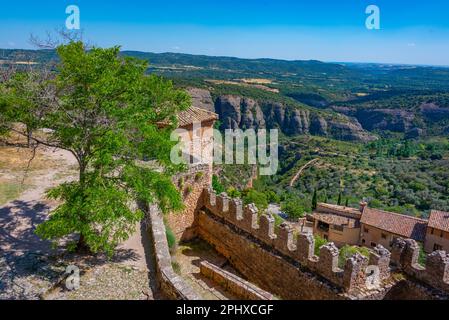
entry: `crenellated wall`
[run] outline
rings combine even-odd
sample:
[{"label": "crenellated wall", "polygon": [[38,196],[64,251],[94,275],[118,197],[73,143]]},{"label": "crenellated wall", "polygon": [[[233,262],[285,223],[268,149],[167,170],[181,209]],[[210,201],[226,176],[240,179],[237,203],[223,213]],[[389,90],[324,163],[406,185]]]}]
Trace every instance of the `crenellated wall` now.
[{"label": "crenellated wall", "polygon": [[398,239],[393,243],[392,250],[392,263],[408,275],[432,287],[449,293],[449,255],[444,251],[437,251],[430,254],[427,257],[425,266],[419,265],[418,261],[420,253],[420,248],[416,241],[409,239]]},{"label": "crenellated wall", "polygon": [[[449,293],[449,258],[445,252],[437,252],[430,255],[425,269],[417,265],[419,246],[412,240],[398,240],[392,253],[380,246],[374,249],[369,258],[356,254],[347,260],[342,269],[338,266],[340,251],[332,242],[320,248],[319,257],[314,254],[314,237],[307,234],[296,234],[286,223],[275,229],[274,218],[263,213],[260,217],[254,205],[243,206],[241,200],[229,198],[226,194],[216,195],[211,189],[205,189],[203,195],[203,212],[199,213],[198,235],[212,244],[234,264],[243,275],[266,290],[290,299],[331,299],[340,298],[363,299],[382,298],[394,285],[395,280],[390,276],[392,261],[396,272],[399,271],[429,286]],[[378,286],[373,287],[373,270],[378,270],[380,281]]]}]

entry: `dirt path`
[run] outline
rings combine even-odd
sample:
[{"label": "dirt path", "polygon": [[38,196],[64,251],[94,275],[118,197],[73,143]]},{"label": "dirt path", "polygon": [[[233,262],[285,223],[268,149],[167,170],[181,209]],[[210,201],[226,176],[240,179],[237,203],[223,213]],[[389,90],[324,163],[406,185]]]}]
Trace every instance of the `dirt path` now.
[{"label": "dirt path", "polygon": [[[37,299],[49,289],[57,278],[64,272],[66,266],[79,258],[67,257],[61,259],[58,255],[59,250],[54,250],[49,242],[41,239],[35,235],[35,228],[47,219],[49,214],[59,203],[46,199],[45,194],[47,190],[64,182],[71,181],[76,178],[76,160],[69,152],[57,150],[41,149],[39,161],[44,162],[44,167],[28,173],[26,179],[27,189],[15,199],[0,207],[0,299]],[[150,249],[144,228],[137,224],[135,234],[126,242],[119,247],[113,261],[108,262],[103,259],[88,262],[82,261],[86,266],[85,285],[80,291],[73,294],[59,293],[54,296],[55,299],[114,299],[113,293],[117,292],[117,298],[124,299],[154,299],[156,290],[153,281],[154,277]],[[17,178],[23,178],[23,172],[10,172]],[[106,289],[110,291],[113,295],[101,296]],[[104,283],[108,278],[111,282],[105,290]],[[0,173],[10,173],[5,168]]]},{"label": "dirt path", "polygon": [[[34,233],[35,227],[46,219],[50,211],[56,207],[56,202],[45,199],[45,192],[49,189],[65,181],[69,181],[75,178],[70,174],[70,167],[76,164],[76,160],[68,152],[45,149],[42,150],[50,166],[44,171],[40,170],[35,172],[29,172],[26,179],[28,184],[32,185],[17,198],[0,207],[0,250],[19,254],[29,252],[50,252],[51,248],[49,243],[38,238]],[[23,171],[22,178],[25,173]]]},{"label": "dirt path", "polygon": [[320,160],[321,159],[317,158],[310,161],[306,164],[300,168],[300,169],[297,173],[292,179],[290,183],[290,187],[293,187],[296,182],[299,178],[303,171],[308,167]]}]

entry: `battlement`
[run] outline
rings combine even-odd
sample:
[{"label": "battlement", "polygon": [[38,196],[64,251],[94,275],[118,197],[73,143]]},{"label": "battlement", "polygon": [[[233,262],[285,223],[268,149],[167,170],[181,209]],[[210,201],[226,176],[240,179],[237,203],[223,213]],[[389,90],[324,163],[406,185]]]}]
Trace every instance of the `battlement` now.
[{"label": "battlement", "polygon": [[226,194],[217,195],[212,189],[205,189],[203,195],[203,203],[210,213],[239,229],[244,231],[279,253],[331,282],[331,283],[349,293],[356,291],[368,291],[375,288],[370,286],[373,275],[378,275],[381,285],[383,281],[390,278],[391,264],[409,275],[433,287],[449,292],[449,256],[444,252],[436,252],[428,256],[426,268],[418,266],[419,247],[414,240],[398,239],[391,252],[379,245],[371,253],[369,258],[363,256],[358,253],[348,259],[342,268],[339,267],[339,250],[334,243],[329,243],[320,248],[319,257],[314,254],[315,241],[313,235],[297,233],[285,222],[276,229],[274,217],[266,214],[259,215],[257,208],[253,205],[244,206],[240,199],[232,199]]},{"label": "battlement", "polygon": [[425,267],[418,264],[420,252],[420,248],[416,241],[409,239],[396,239],[393,244],[392,253],[392,264],[403,270],[407,274],[421,281],[445,292],[449,292],[449,255],[444,251],[436,251],[427,256]]}]

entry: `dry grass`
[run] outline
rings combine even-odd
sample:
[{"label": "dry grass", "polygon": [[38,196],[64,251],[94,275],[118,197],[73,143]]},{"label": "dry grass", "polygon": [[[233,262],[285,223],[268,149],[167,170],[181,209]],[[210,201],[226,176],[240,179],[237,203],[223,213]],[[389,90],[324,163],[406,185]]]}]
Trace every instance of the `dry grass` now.
[{"label": "dry grass", "polygon": [[4,204],[11,200],[16,199],[26,188],[25,186],[20,184],[21,183],[11,181],[4,179],[0,179],[0,205]]},{"label": "dry grass", "polygon": [[[36,178],[50,170],[56,168],[61,165],[60,159],[50,158],[43,149],[39,148],[34,152],[32,149],[26,147],[26,139],[16,134],[11,134],[0,146],[0,206],[12,200],[16,199],[24,192],[33,186],[33,182]],[[72,173],[71,170],[67,174]]]}]

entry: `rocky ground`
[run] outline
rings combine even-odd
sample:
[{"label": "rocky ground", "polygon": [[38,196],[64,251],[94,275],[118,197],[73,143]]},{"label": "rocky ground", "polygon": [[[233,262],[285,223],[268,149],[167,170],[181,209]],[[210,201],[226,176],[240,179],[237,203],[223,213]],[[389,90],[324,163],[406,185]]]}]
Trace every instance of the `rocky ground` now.
[{"label": "rocky ground", "polygon": [[[44,299],[95,300],[108,299],[135,300],[156,298],[153,292],[155,287],[152,266],[150,262],[145,229],[137,226],[135,234],[125,243],[119,247],[116,255],[111,261],[102,257],[87,257],[71,255],[60,249],[54,249],[49,242],[43,241],[34,234],[35,227],[47,218],[52,209],[59,204],[45,198],[45,192],[50,188],[76,177],[76,163],[74,158],[67,152],[43,148],[38,149],[30,166],[29,161],[32,156],[31,151],[19,146],[0,146],[0,190],[9,190],[2,193],[5,198],[0,198],[0,300],[25,299],[29,300]],[[70,264],[80,269],[80,288],[76,291],[66,290],[64,273]]]}]

